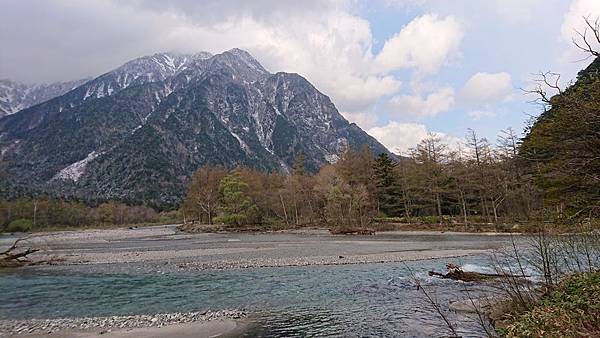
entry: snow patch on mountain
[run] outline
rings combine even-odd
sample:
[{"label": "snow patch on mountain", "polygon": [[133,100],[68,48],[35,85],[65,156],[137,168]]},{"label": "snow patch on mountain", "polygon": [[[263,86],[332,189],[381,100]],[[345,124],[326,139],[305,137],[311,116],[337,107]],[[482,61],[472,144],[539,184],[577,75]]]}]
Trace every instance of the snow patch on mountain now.
[{"label": "snow patch on mountain", "polygon": [[59,82],[47,84],[26,84],[6,79],[0,81],[0,118],[4,116],[10,115],[27,108],[51,99],[60,96],[84,83],[88,79],[76,80],[78,81]]},{"label": "snow patch on mountain", "polygon": [[90,162],[104,153],[93,151],[83,159],[72,164],[64,168],[57,174],[55,176],[52,180],[63,180],[68,181],[68,180],[72,181],[77,182],[82,175],[83,175],[88,164]]}]

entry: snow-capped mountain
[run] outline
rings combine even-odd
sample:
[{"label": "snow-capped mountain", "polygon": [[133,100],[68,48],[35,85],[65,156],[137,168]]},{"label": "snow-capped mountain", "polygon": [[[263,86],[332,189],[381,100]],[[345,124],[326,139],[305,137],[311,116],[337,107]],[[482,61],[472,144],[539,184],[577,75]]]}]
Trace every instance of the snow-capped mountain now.
[{"label": "snow-capped mountain", "polygon": [[0,80],[0,118],[7,115],[13,114],[21,110],[35,105],[61,95],[83,84],[88,79],[79,80],[75,81],[59,82],[48,84],[39,84],[31,85],[5,79]]},{"label": "snow-capped mountain", "polygon": [[191,55],[162,53],[135,59],[60,96],[0,120],[0,170],[12,178],[9,195],[28,190],[71,196],[118,199],[167,205],[178,202],[184,192],[184,183],[201,165],[249,166],[268,171],[288,171],[296,154],[301,151],[306,155],[308,169],[314,171],[324,164],[336,160],[347,147],[369,146],[374,153],[389,152],[381,144],[341,116],[331,100],[298,74],[268,72],[246,51],[235,49],[216,55],[202,53]]}]

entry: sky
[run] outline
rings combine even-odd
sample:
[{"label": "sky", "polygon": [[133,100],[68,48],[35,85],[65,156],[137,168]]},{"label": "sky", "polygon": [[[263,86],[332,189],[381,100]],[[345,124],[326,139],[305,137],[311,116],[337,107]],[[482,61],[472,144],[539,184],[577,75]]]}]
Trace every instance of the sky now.
[{"label": "sky", "polygon": [[396,153],[405,153],[431,131],[453,145],[465,137],[468,127],[476,130],[479,135],[494,143],[500,130],[510,127],[521,133],[528,118],[540,114],[541,107],[530,102],[536,98],[522,90],[533,87],[537,72],[553,71],[561,74],[561,85],[566,86],[591,60],[572,44],[577,32],[584,29],[584,17],[600,17],[600,0],[305,0],[301,1],[275,0],[234,1],[220,0],[94,0],[2,0],[0,21],[0,77],[30,83],[61,81],[100,75],[136,57],[166,51],[189,53],[204,51],[219,53],[232,48],[246,49],[268,70],[300,73],[330,98],[341,113]]}]

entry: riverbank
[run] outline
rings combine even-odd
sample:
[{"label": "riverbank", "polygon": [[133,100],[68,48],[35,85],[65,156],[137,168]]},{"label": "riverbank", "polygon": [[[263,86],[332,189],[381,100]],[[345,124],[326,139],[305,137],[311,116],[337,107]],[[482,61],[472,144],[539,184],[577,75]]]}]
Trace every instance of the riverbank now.
[{"label": "riverbank", "polygon": [[13,337],[96,337],[102,335],[102,337],[172,337],[205,337],[224,336],[243,331],[244,324],[243,320],[247,315],[244,311],[232,310],[222,310],[214,311],[182,313],[175,313],[148,315],[75,318],[39,319],[21,320],[0,320],[0,336]]},{"label": "riverbank", "polygon": [[503,320],[497,322],[496,329],[502,336],[512,338],[529,336],[562,337],[596,337],[600,336],[600,295],[600,271],[577,273],[565,278],[557,285],[544,294],[536,304],[532,304],[530,309],[521,313],[506,313]]}]

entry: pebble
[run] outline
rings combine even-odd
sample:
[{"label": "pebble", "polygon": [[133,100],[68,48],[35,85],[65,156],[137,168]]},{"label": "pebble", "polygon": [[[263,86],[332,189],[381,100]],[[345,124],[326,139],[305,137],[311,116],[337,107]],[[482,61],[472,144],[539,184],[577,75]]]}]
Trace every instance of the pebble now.
[{"label": "pebble", "polygon": [[246,317],[247,313],[242,310],[219,310],[217,311],[208,311],[181,313],[167,313],[151,315],[118,316],[102,317],[65,318],[47,319],[13,320],[0,320],[0,337],[4,335],[13,336],[17,335],[42,333],[49,334],[63,330],[80,330],[101,329],[100,334],[109,333],[113,329],[156,327],[160,327],[177,324],[224,319],[241,319]]},{"label": "pebble", "polygon": [[355,255],[349,256],[319,256],[297,257],[275,258],[246,259],[224,260],[209,262],[183,262],[176,265],[179,270],[193,270],[191,271],[241,269],[254,268],[277,267],[287,267],[292,266],[297,267],[319,265],[347,265],[377,263],[391,263],[441,258],[453,258],[471,255],[478,250],[440,250],[440,252],[431,254],[409,253],[395,253],[389,254],[385,253],[379,254]]}]

